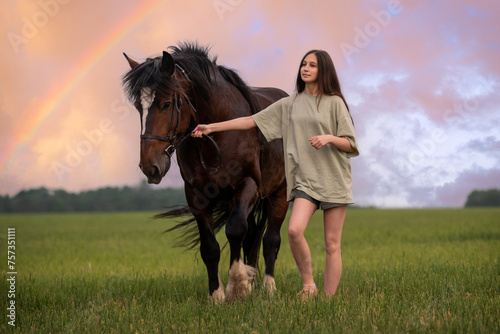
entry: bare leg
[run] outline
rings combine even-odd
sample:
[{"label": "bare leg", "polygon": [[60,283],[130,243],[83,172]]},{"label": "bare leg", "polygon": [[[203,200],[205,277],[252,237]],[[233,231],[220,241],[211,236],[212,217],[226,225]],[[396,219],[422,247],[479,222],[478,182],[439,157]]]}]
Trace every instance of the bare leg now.
[{"label": "bare leg", "polygon": [[288,234],[290,247],[301,276],[302,278],[305,291],[314,290],[314,281],[312,273],[311,258],[310,250],[304,236],[304,233],[310,219],[317,208],[316,205],[305,199],[301,198],[295,199],[289,223]]},{"label": "bare leg", "polygon": [[341,247],[340,249],[342,231],[347,209],[347,206],[343,206],[324,210],[324,217],[325,242],[326,254],[326,261],[324,279],[324,284],[325,294],[328,296],[333,296],[337,289],[341,276],[342,268]]}]

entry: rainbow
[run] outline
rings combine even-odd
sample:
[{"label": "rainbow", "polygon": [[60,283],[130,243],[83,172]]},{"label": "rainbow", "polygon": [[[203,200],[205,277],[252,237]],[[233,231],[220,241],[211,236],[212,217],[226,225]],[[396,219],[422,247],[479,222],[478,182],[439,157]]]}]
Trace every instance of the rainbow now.
[{"label": "rainbow", "polygon": [[53,89],[53,93],[43,100],[39,108],[33,111],[25,123],[15,132],[13,141],[0,156],[0,178],[7,171],[9,166],[33,139],[49,118],[57,109],[71,94],[88,75],[99,62],[121,41],[132,31],[161,7],[165,5],[165,1],[151,0],[149,1],[144,1],[127,16],[120,21],[116,26],[105,35],[85,54],[76,62],[71,73]]}]

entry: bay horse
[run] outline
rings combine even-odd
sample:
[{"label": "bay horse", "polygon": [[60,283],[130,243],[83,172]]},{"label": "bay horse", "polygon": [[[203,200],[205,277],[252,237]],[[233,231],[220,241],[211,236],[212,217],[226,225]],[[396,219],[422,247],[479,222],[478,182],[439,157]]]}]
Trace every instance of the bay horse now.
[{"label": "bay horse", "polygon": [[[124,55],[132,69],[123,76],[123,84],[129,99],[133,102],[141,117],[140,169],[147,177],[149,183],[158,184],[169,170],[172,156],[175,152],[182,178],[188,207],[167,212],[158,217],[176,217],[188,213],[192,217],[170,229],[181,227],[195,227],[187,235],[196,238],[188,240],[192,248],[200,243],[200,253],[208,273],[209,296],[217,300],[232,301],[251,292],[262,241],[265,266],[264,286],[269,292],[275,291],[274,268],[281,242],[280,229],[288,209],[282,140],[267,142],[257,128],[245,131],[231,131],[215,133],[210,137],[192,138],[189,133],[200,123],[212,123],[253,114],[287,95],[284,91],[274,88],[249,88],[235,71],[217,64],[217,57],[209,56],[210,48],[200,46],[196,43],[184,42],[168,48],[160,57],[146,59],[142,64]],[[224,226],[230,249],[230,261],[229,278],[225,292],[218,271],[220,248],[215,235]]]}]

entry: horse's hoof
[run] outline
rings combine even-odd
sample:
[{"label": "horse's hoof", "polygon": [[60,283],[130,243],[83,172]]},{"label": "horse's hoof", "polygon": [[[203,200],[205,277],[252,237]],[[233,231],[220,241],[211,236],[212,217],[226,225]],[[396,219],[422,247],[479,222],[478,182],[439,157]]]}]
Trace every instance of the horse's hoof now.
[{"label": "horse's hoof", "polygon": [[209,297],[213,299],[214,301],[219,302],[224,302],[225,300],[224,286],[219,276],[219,288],[212,293]]},{"label": "horse's hoof", "polygon": [[274,277],[267,275],[265,275],[263,283],[263,287],[266,292],[271,296],[273,296],[274,292],[277,290],[275,282]]},{"label": "horse's hoof", "polygon": [[233,263],[229,271],[229,280],[228,284],[226,288],[226,302],[233,302],[236,298],[245,296],[251,293],[253,280],[256,274],[256,269],[250,266],[244,264],[242,260],[240,260]]},{"label": "horse's hoof", "polygon": [[222,288],[217,289],[219,290],[214,291],[210,297],[211,298],[216,302],[224,302],[225,300],[225,296],[224,292]]}]

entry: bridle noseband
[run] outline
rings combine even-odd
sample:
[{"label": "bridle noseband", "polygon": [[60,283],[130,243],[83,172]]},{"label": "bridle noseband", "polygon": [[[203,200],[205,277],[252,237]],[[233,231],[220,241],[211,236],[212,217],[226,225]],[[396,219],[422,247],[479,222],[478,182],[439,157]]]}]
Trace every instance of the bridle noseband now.
[{"label": "bridle noseband", "polygon": [[[175,151],[186,139],[191,137],[192,131],[188,131],[181,140],[175,143],[176,138],[177,138],[180,121],[182,105],[182,97],[175,93],[174,96],[174,112],[172,112],[171,125],[167,133],[166,137],[150,134],[141,134],[140,139],[153,139],[168,142],[170,145],[165,149],[165,153],[170,159]],[[218,153],[219,163],[217,167],[206,167],[201,150],[201,148],[198,148],[201,164],[206,169],[217,173],[222,164],[222,159],[220,150],[216,142],[209,136],[203,134],[201,138],[208,138],[214,145]],[[199,124],[198,112],[197,111],[186,94],[182,92],[182,95],[187,102],[191,110],[193,110],[196,116],[196,123]],[[176,63],[175,66],[184,76],[189,83],[190,81],[184,69],[180,65]],[[177,111],[177,120],[172,137],[170,137],[172,131],[175,111]],[[174,78],[177,79],[174,70]]]}]

